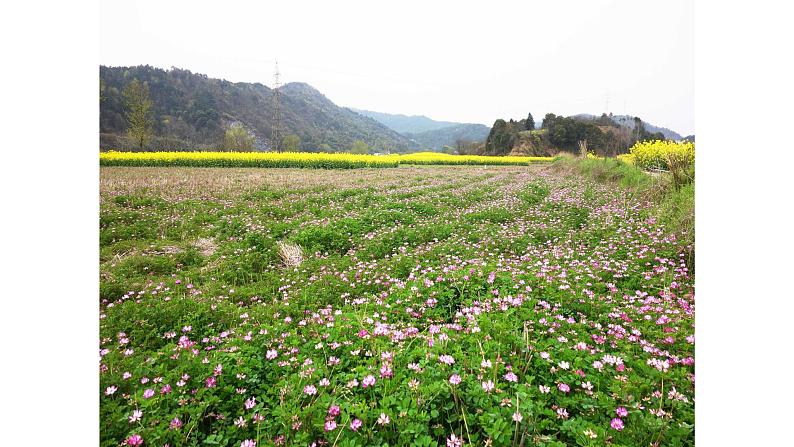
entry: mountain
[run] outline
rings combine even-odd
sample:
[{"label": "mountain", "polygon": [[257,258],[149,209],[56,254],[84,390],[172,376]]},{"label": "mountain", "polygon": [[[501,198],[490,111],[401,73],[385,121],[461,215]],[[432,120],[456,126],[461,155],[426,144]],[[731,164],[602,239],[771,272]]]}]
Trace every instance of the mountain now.
[{"label": "mountain", "polygon": [[[259,83],[235,83],[176,68],[165,70],[149,66],[121,67],[100,66],[100,148],[120,148],[130,147],[122,136],[127,128],[123,104],[123,88],[135,78],[148,85],[153,106],[154,132],[156,136],[151,145],[154,150],[188,150],[213,148],[223,141],[225,127],[233,123],[240,123],[255,135],[257,149],[269,149],[273,120],[273,90]],[[284,135],[295,134],[301,138],[301,150],[343,151],[349,149],[355,140],[362,140],[375,150],[406,151],[412,144],[410,140],[377,121],[335,104],[307,83],[287,83],[279,89],[283,130]]]},{"label": "mountain", "polygon": [[460,124],[455,122],[437,121],[421,115],[414,115],[390,114],[352,108],[350,109],[362,115],[372,118],[397,132],[402,134],[409,133],[413,134],[420,133],[427,131],[437,130],[442,128]]},{"label": "mountain", "polygon": [[420,149],[431,149],[440,150],[445,146],[454,146],[457,140],[464,140],[470,142],[483,142],[486,138],[490,128],[482,124],[463,123],[439,121],[420,115],[413,115],[391,114],[350,108],[358,113],[374,119],[395,131],[407,137]]},{"label": "mountain", "polygon": [[468,143],[485,141],[490,131],[490,127],[480,124],[456,124],[442,128],[416,133],[404,133],[404,135],[421,148],[441,149],[445,146],[455,147],[457,142],[466,142]]},{"label": "mountain", "polygon": [[[654,133],[661,132],[665,138],[672,140],[682,140],[684,137],[672,130],[662,127],[654,125],[643,120],[644,128],[650,133]],[[635,125],[634,119],[635,117],[627,115],[612,115],[610,118],[616,123],[621,126],[623,126],[633,130]],[[598,116],[590,114],[578,114],[572,116],[576,118],[588,120],[594,120],[598,118]]]}]

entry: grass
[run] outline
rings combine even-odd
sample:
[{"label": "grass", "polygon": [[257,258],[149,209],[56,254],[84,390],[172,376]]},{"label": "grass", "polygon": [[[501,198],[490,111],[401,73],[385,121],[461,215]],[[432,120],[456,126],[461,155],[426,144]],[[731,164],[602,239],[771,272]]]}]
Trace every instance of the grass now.
[{"label": "grass", "polygon": [[580,173],[601,182],[615,183],[624,188],[637,191],[650,189],[659,181],[636,166],[614,158],[576,158],[572,156],[559,156],[555,158],[554,163],[557,167],[563,167],[576,170]]},{"label": "grass", "polygon": [[693,165],[670,172],[658,173],[649,173],[637,166],[618,159],[611,158],[585,159],[566,156],[555,159],[554,167],[559,170],[574,171],[603,183],[615,184],[640,196],[648,198],[658,204],[654,214],[664,226],[667,232],[676,234],[681,245],[685,248],[688,266],[694,270],[695,218],[695,174]]},{"label": "grass", "polygon": [[[690,445],[694,443],[694,277],[682,264],[688,203],[695,186],[685,186],[657,196],[650,193],[671,182],[610,161],[562,159],[549,166],[402,166],[398,169],[314,170],[283,168],[100,167],[100,447],[115,447],[141,435],[145,445],[239,445],[248,439],[260,445],[402,445],[443,446],[463,438],[467,445],[599,445],[607,440],[613,445]],[[619,431],[611,425],[618,416],[626,427]]]}]

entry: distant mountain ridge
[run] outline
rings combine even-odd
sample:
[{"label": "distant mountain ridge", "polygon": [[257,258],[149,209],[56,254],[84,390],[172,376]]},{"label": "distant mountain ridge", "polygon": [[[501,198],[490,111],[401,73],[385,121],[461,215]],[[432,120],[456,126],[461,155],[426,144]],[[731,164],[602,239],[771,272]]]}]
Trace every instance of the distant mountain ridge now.
[{"label": "distant mountain ridge", "polygon": [[407,133],[415,134],[427,131],[436,130],[446,127],[461,124],[456,122],[437,121],[422,115],[412,115],[394,114],[378,112],[353,108],[350,109],[360,114],[371,118],[385,125],[395,131],[402,134]]},{"label": "distant mountain ridge", "polygon": [[459,140],[470,142],[483,142],[487,137],[491,127],[482,124],[439,121],[421,115],[411,115],[393,114],[350,108],[355,112],[374,119],[411,140],[414,145],[421,149],[429,149],[440,150],[447,146],[453,146]]},{"label": "distant mountain ridge", "polygon": [[[676,140],[681,140],[685,137],[670,129],[654,125],[643,120],[643,124],[646,130],[651,133],[661,132],[667,139]],[[621,126],[623,126],[633,130],[635,125],[634,116],[626,115],[613,115],[609,117],[616,123]],[[571,117],[592,120],[596,119],[600,116],[584,113],[575,115]]]},{"label": "distant mountain ridge", "polygon": [[[152,150],[181,150],[210,149],[222,142],[225,126],[238,122],[255,134],[258,150],[265,150],[272,147],[270,140],[273,124],[273,89],[259,83],[232,82],[176,68],[166,70],[149,66],[121,67],[100,66],[100,147],[121,149],[127,125],[124,115],[123,90],[134,78],[148,86],[153,104],[154,132],[156,136]],[[301,138],[301,150],[345,151],[350,149],[354,141],[361,140],[377,151],[407,151],[413,144],[410,140],[377,121],[335,104],[317,90],[305,83],[293,82],[280,87],[283,134],[295,134]]]},{"label": "distant mountain ridge", "polygon": [[439,150],[446,146],[453,147],[459,142],[472,143],[477,143],[485,141],[490,131],[490,127],[480,124],[458,124],[447,127],[418,133],[405,133],[404,135],[421,148],[427,148]]},{"label": "distant mountain ridge", "polygon": [[[155,137],[148,150],[190,150],[219,148],[223,141],[225,129],[232,124],[242,125],[254,135],[257,150],[270,150],[273,125],[273,90],[260,83],[231,82],[176,68],[166,70],[148,66],[114,67],[100,66],[100,149],[133,149],[124,136],[127,129],[123,96],[124,89],[135,78],[148,87],[153,105],[152,110]],[[484,143],[492,128],[482,124],[437,121],[422,115],[392,114],[338,106],[309,84],[293,81],[280,88],[283,135],[295,134],[301,139],[300,151],[348,151],[356,140],[362,140],[376,152],[405,152],[413,150],[446,150],[450,147]],[[646,130],[651,133],[660,132],[668,139],[683,140],[681,135],[669,129],[644,122]],[[623,128],[634,129],[634,116],[614,115],[610,118]],[[583,120],[596,120],[598,115],[580,114],[573,117]]]}]

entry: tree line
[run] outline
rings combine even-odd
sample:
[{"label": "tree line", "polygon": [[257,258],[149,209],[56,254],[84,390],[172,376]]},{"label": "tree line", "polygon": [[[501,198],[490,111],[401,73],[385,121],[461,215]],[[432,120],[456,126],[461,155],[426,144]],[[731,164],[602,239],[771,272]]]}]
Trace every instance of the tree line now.
[{"label": "tree line", "polygon": [[531,112],[526,118],[518,121],[497,119],[491,129],[482,150],[485,155],[509,155],[518,144],[543,145],[558,151],[577,153],[584,147],[595,154],[612,156],[627,152],[630,147],[639,141],[654,140],[665,140],[664,135],[660,132],[652,133],[646,130],[645,125],[639,117],[634,117],[634,127],[621,126],[611,119],[610,115],[604,114],[597,118],[590,120],[579,117],[566,117],[548,113],[544,117],[540,129],[535,129],[536,125]]}]

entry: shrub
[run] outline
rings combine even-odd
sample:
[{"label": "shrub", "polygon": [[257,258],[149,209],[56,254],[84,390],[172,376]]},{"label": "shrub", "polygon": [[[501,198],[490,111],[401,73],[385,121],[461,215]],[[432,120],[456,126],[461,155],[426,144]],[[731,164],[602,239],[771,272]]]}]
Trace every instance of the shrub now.
[{"label": "shrub", "polygon": [[636,143],[630,150],[635,165],[644,169],[655,169],[670,170],[673,168],[680,169],[684,169],[688,166],[694,164],[695,156],[695,147],[693,142],[685,142],[663,141],[655,140],[653,141],[645,141]]}]

